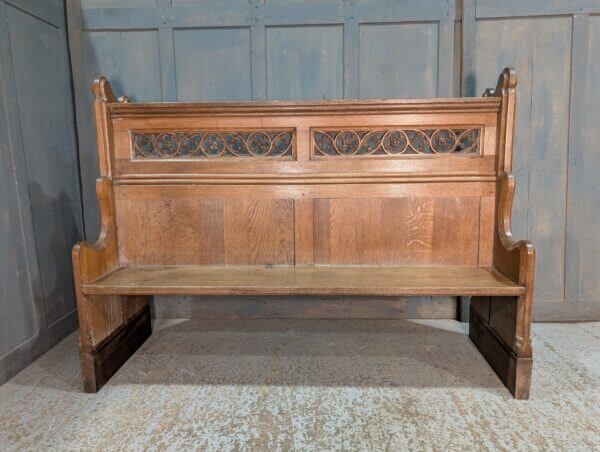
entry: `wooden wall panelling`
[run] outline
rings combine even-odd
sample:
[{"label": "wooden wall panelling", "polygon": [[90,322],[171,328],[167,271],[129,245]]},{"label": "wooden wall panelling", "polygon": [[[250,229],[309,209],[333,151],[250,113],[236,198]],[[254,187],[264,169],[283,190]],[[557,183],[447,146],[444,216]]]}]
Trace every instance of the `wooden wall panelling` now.
[{"label": "wooden wall panelling", "polygon": [[[16,92],[19,104],[20,121],[27,172],[30,202],[32,211],[47,321],[50,325],[75,310],[69,248],[82,237],[83,231],[75,136],[74,131],[70,80],[65,30],[52,26],[36,17],[9,6],[7,8],[13,59]],[[47,67],[53,67],[54,71],[47,71]],[[30,56],[39,52],[35,59]]]},{"label": "wooden wall panelling", "polygon": [[[0,301],[0,384],[11,376],[9,369],[3,358],[13,349],[37,333],[45,324],[43,309],[43,297],[36,254],[33,223],[28,196],[26,168],[22,145],[15,87],[7,17],[7,5],[0,1],[0,97],[5,100],[0,105],[0,149],[2,157],[0,161],[0,205],[4,220],[0,222],[0,252],[3,257],[0,261],[0,286],[2,290]],[[15,300],[22,300],[18,304]]]},{"label": "wooden wall panelling", "polygon": [[343,27],[339,25],[320,25],[316,26],[267,26],[266,31],[266,61],[267,99],[329,99],[342,98],[344,90],[343,73],[343,57],[344,53],[343,44]]},{"label": "wooden wall panelling", "polygon": [[600,89],[597,83],[600,71],[600,8],[596,8],[596,15],[576,14],[573,18],[573,65],[571,69],[571,109],[569,143],[569,176],[567,190],[566,259],[565,302],[566,306],[561,315],[555,317],[574,318],[598,318],[600,314],[600,281],[598,277],[598,262],[600,254],[600,242],[597,231],[600,224],[600,213],[596,207],[600,201],[600,189],[597,178],[600,174],[600,153],[597,148],[600,141],[600,132],[598,128],[598,119],[600,115]]},{"label": "wooden wall panelling", "polygon": [[[585,246],[584,254],[589,251],[590,258],[579,260],[580,236],[586,236],[586,228],[599,222],[589,208],[583,208],[595,191],[583,176],[593,159],[587,147],[588,138],[594,128],[585,126],[589,110],[588,98],[598,92],[598,88],[587,83],[592,69],[589,65],[589,48],[599,39],[589,35],[588,22],[600,12],[600,5],[594,2],[522,2],[477,0],[476,10],[470,9],[470,15],[476,16],[477,56],[477,91],[483,88],[482,80],[508,61],[516,68],[519,79],[517,106],[514,165],[517,189],[513,217],[515,236],[531,238],[538,252],[534,313],[537,319],[573,319],[596,318],[600,308],[594,306],[598,296],[587,297],[580,293],[581,275],[598,266],[590,264],[597,254],[592,246]],[[519,46],[526,40],[531,46]],[[587,282],[594,278],[584,277]]]},{"label": "wooden wall panelling", "polygon": [[0,107],[0,148],[3,157],[0,170],[3,187],[0,199],[0,210],[7,215],[0,230],[3,264],[0,300],[0,384],[26,366],[76,328],[72,276],[68,250],[83,233],[70,80],[63,1],[31,1],[11,0],[0,4],[0,96],[4,101]]},{"label": "wooden wall panelling", "polygon": [[209,100],[252,100],[251,78],[251,31],[249,27],[228,27],[224,28],[190,29],[174,30],[174,37],[176,85],[177,100],[181,101],[202,99]]},{"label": "wooden wall panelling", "polygon": [[364,98],[398,98],[415,97],[420,98],[437,97],[438,85],[438,54],[439,30],[437,22],[427,23],[367,24],[359,25],[360,66],[359,71],[359,97]]}]

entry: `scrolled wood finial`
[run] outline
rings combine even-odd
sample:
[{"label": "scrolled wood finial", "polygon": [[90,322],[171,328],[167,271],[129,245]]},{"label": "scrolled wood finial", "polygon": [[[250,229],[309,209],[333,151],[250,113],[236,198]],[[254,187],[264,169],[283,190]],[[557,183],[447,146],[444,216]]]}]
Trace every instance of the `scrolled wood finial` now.
[{"label": "scrolled wood finial", "polygon": [[499,79],[496,91],[500,87],[504,89],[514,89],[517,84],[517,79],[516,70],[511,67],[506,67],[501,74]]},{"label": "scrolled wood finial", "polygon": [[510,67],[506,67],[500,75],[495,89],[491,88],[486,89],[484,93],[483,92],[483,97],[487,97],[502,96],[506,91],[511,89],[514,90],[517,84],[517,79],[516,70]]},{"label": "scrolled wood finial", "polygon": [[116,99],[114,95],[110,84],[107,78],[103,76],[98,76],[100,77],[95,78],[92,85],[92,90],[94,94],[96,100],[108,102],[116,102]]}]

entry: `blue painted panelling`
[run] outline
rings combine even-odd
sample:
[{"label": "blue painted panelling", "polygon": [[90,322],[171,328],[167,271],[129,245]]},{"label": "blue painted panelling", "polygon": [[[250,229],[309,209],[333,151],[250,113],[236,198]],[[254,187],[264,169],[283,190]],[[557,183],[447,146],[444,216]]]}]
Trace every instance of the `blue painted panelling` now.
[{"label": "blue painted panelling", "polygon": [[566,296],[569,300],[577,301],[598,302],[600,295],[600,206],[600,91],[598,83],[600,79],[600,16],[589,16],[589,23],[582,23],[585,43],[587,50],[580,58],[587,60],[578,62],[578,69],[587,67],[587,74],[581,74],[580,80],[583,85],[576,88],[581,89],[583,108],[582,129],[575,128],[576,133],[583,133],[583,138],[577,141],[580,146],[570,149],[569,175],[569,199],[567,225],[567,254],[569,258],[566,284],[568,289]]},{"label": "blue painted panelling", "polygon": [[64,4],[64,0],[6,0],[6,4],[14,7],[38,19],[58,28],[64,29],[65,25]]},{"label": "blue painted panelling", "polygon": [[250,28],[234,28],[191,30],[175,30],[174,35],[177,95],[178,100],[251,100]]},{"label": "blue painted panelling", "polygon": [[14,78],[6,4],[0,1],[0,100],[0,179],[0,257],[0,327],[0,385],[8,378],[2,364],[8,352],[35,335],[42,326],[43,310],[43,299],[38,276],[33,225],[29,205],[25,161],[23,154],[16,94],[14,87]]},{"label": "blue painted panelling", "polygon": [[343,26],[311,26],[309,27],[267,27],[266,32],[267,95],[268,99],[334,99],[343,97]]},{"label": "blue painted panelling", "polygon": [[513,165],[517,180],[516,201],[513,209],[514,231],[516,238],[529,238],[536,245],[538,260],[535,291],[537,297],[547,301],[561,301],[564,296],[564,284],[566,201],[571,49],[571,19],[567,17],[479,21],[477,26],[476,83],[477,91],[481,92],[500,68],[511,65],[516,68],[519,81],[517,88],[517,118]]},{"label": "blue painted panelling", "polygon": [[219,1],[211,0],[171,0],[173,6],[201,6],[205,8],[209,8],[215,5],[224,5],[222,4],[245,6],[249,4],[252,0],[223,0]]},{"label": "blue painted panelling", "polygon": [[156,6],[156,0],[81,0],[81,6],[84,8],[113,8],[118,7],[122,8],[129,7],[151,7]]},{"label": "blue painted panelling", "polygon": [[[158,40],[158,32],[154,30],[144,30],[142,31],[96,31],[83,33],[85,59],[84,66],[85,76],[90,90],[93,78],[99,75],[104,75],[109,78],[115,93],[127,94],[132,100],[141,101],[161,101],[161,85]],[[91,109],[91,95],[89,95],[89,104]]]},{"label": "blue painted panelling", "polygon": [[0,155],[0,297],[0,384],[20,370],[74,329],[76,316],[70,257],[70,250],[83,234],[71,88],[63,0],[0,0]]},{"label": "blue painted panelling", "polygon": [[50,325],[75,309],[69,248],[82,237],[83,230],[79,189],[79,182],[73,123],[69,69],[66,51],[66,32],[15,8],[7,7],[17,94],[30,200],[33,217],[47,321]]},{"label": "blue painted panelling", "polygon": [[436,23],[410,24],[367,24],[359,26],[359,97],[364,98],[416,98],[435,97],[437,93],[438,59],[438,27]]}]

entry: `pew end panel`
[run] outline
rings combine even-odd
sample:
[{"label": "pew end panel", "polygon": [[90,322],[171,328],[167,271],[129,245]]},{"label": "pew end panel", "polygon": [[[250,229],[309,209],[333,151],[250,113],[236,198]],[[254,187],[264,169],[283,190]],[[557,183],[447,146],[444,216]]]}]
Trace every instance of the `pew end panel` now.
[{"label": "pew end panel", "polygon": [[529,395],[533,362],[530,332],[531,328],[535,262],[535,249],[529,240],[514,241],[511,230],[511,218],[515,184],[512,168],[513,143],[517,77],[514,69],[506,68],[500,76],[496,88],[487,90],[483,95],[502,98],[502,106],[498,119],[498,178],[496,192],[496,217],[493,247],[493,267],[525,288],[525,292],[520,296],[508,297],[501,304],[493,297],[475,297],[471,299],[469,318],[471,339],[485,357],[516,399],[527,399]]},{"label": "pew end panel", "polygon": [[511,175],[515,72],[505,69],[494,92],[483,98],[365,101],[181,103],[132,103],[125,97],[116,99],[103,76],[94,82],[95,106],[100,173],[97,189],[102,217],[102,232],[96,245],[78,244],[72,252],[80,322],[80,348],[85,391],[96,392],[150,334],[149,297],[153,295],[340,295],[399,296],[430,295],[471,296],[470,337],[515,397],[527,399],[531,372],[530,324],[534,255],[529,242],[513,242],[509,227],[514,183]]},{"label": "pew end panel", "polygon": [[101,177],[96,181],[96,189],[101,219],[101,230],[96,243],[79,242],[73,248],[72,257],[79,322],[79,347],[83,387],[85,392],[97,392],[151,333],[151,328],[148,296],[130,296],[118,294],[106,295],[85,294],[82,290],[82,285],[108,274],[120,267],[113,182],[110,178],[109,164],[106,159],[109,142],[109,127],[106,115],[106,103],[116,101],[107,80],[102,77],[94,81],[95,107],[99,161]]}]

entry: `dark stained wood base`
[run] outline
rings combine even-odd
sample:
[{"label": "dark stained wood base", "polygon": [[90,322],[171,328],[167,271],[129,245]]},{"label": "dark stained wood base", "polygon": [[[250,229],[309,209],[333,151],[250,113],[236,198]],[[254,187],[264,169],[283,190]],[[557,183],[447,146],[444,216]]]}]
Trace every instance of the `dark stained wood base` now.
[{"label": "dark stained wood base", "polygon": [[488,324],[478,313],[472,304],[470,311],[469,318],[469,336],[471,340],[476,346],[511,393],[515,399],[528,399],[531,379],[533,359],[529,358],[519,358],[502,340]]},{"label": "dark stained wood base", "polygon": [[88,393],[96,393],[124,363],[145,341],[151,334],[151,319],[149,306],[146,306],[113,334],[96,347],[92,353],[80,353],[84,391]]}]

